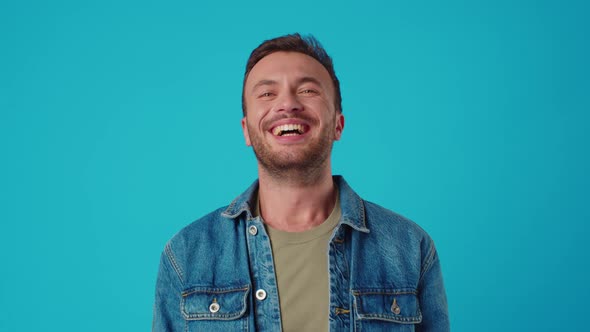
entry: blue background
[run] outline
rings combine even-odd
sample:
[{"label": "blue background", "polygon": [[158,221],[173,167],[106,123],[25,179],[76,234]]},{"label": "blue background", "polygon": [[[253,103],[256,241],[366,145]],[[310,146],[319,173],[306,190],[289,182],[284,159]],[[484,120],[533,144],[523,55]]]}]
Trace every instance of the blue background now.
[{"label": "blue background", "polygon": [[243,70],[250,51],[265,39],[292,32],[314,33],[333,57],[341,81],[346,128],[334,151],[334,173],[343,174],[360,195],[415,220],[435,238],[442,262],[454,331],[586,331],[590,278],[588,240],[590,90],[588,5],[580,1],[451,1],[259,2],[59,1],[2,1],[0,5],[0,265],[0,331],[145,331],[150,329],[155,278],[161,250],[168,239],[189,222],[218,207],[227,204],[256,178],[256,160],[242,138],[240,98]]}]

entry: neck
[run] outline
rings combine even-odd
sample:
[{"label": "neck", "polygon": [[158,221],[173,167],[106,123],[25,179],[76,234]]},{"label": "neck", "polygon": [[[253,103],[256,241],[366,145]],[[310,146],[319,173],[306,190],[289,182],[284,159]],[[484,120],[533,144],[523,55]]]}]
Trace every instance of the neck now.
[{"label": "neck", "polygon": [[309,178],[301,177],[298,182],[295,177],[277,178],[272,176],[259,166],[259,197],[260,213],[266,224],[276,229],[291,232],[301,232],[317,226],[326,220],[332,211],[336,200],[336,192],[331,173],[330,167],[325,167],[323,172],[318,173],[312,182]]}]

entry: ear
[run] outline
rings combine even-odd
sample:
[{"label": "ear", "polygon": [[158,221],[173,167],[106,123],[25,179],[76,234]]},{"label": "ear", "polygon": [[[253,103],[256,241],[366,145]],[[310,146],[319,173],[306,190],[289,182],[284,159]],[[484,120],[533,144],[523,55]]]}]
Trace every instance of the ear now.
[{"label": "ear", "polygon": [[247,123],[246,117],[244,116],[241,121],[241,125],[243,130],[243,133],[245,140],[247,146],[251,146],[250,136],[249,135]]},{"label": "ear", "polygon": [[336,141],[340,140],[344,127],[344,123],[345,123],[344,117],[341,112],[337,112],[335,120],[335,129],[334,140]]}]

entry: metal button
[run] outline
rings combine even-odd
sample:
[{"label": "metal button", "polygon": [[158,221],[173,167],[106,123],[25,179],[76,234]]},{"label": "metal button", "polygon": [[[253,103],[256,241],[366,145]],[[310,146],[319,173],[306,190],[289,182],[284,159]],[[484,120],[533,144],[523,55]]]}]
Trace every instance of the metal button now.
[{"label": "metal button", "polygon": [[391,308],[391,310],[394,314],[399,315],[401,311],[401,310],[397,302],[396,298],[394,298]]},{"label": "metal button", "polygon": [[252,225],[250,226],[249,227],[249,233],[254,236],[255,235],[256,235],[258,231],[256,226]]},{"label": "metal button", "polygon": [[265,299],[267,295],[266,291],[262,289],[260,289],[256,291],[256,298],[261,301]]},{"label": "metal button", "polygon": [[220,307],[220,305],[218,303],[214,302],[212,303],[211,303],[209,307],[209,311],[212,313],[215,313],[219,311]]}]

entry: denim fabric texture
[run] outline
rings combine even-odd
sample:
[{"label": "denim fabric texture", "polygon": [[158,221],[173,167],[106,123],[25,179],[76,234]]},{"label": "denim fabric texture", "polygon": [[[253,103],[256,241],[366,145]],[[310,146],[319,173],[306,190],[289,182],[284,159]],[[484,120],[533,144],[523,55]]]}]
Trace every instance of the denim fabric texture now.
[{"label": "denim fabric texture", "polygon": [[[340,176],[335,176],[334,181],[339,188],[342,216],[332,235],[327,252],[329,262],[330,304],[329,331],[401,331],[444,332],[450,330],[447,303],[439,259],[432,239],[415,223],[389,210],[361,199]],[[184,228],[167,243],[161,257],[156,287],[154,310],[153,331],[281,331],[279,301],[270,241],[261,220],[252,216],[254,197],[258,186],[256,182],[227,207],[216,210]]]}]

